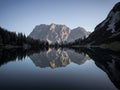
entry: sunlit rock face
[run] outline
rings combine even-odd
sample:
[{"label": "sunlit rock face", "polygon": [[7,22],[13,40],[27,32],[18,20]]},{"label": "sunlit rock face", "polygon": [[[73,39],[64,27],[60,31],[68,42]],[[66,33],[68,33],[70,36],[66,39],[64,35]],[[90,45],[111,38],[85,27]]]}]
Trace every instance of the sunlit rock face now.
[{"label": "sunlit rock face", "polygon": [[60,67],[64,67],[68,65],[72,62],[78,64],[83,64],[89,57],[82,53],[83,54],[75,53],[77,52],[70,50],[66,50],[68,49],[64,50],[58,49],[59,50],[51,49],[50,49],[46,52],[42,52],[31,55],[30,57],[34,64],[39,67],[43,68],[48,67],[55,68]]},{"label": "sunlit rock face", "polygon": [[72,30],[68,27],[65,25],[55,24],[53,23],[49,25],[44,24],[38,25],[37,25],[30,34],[29,37],[34,38],[32,39],[37,39],[47,41],[51,44],[53,44],[57,42],[58,43],[68,42],[72,42],[76,40],[77,39],[87,37],[89,34],[86,30],[81,27],[76,28]]}]

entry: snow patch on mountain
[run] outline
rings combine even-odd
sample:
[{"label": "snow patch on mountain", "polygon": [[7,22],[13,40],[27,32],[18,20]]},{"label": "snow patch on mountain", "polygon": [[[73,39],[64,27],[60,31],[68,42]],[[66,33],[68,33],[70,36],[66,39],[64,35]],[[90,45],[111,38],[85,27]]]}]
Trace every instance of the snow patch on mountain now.
[{"label": "snow patch on mountain", "polygon": [[110,24],[108,26],[107,30],[111,30],[112,33],[116,32],[115,31],[115,27],[116,21],[117,23],[120,19],[120,11],[115,13],[113,11],[110,15],[112,16],[112,18],[109,22]]},{"label": "snow patch on mountain", "polygon": [[[99,45],[104,44],[108,44],[109,42],[109,44],[114,42],[118,42],[119,41],[120,43],[120,2],[118,2],[111,10],[110,12],[104,21],[97,25],[95,29],[88,37],[85,41],[84,44]],[[115,44],[118,45],[120,44]]]}]

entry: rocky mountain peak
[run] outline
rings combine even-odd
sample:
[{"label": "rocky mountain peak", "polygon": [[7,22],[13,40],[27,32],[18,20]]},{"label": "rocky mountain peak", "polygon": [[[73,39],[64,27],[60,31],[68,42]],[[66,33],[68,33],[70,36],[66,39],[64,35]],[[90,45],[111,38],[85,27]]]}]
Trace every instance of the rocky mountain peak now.
[{"label": "rocky mountain peak", "polygon": [[66,42],[70,42],[75,40],[79,38],[82,38],[87,35],[86,34],[87,31],[81,27],[76,28],[72,30],[68,27],[66,25],[56,24],[53,23],[49,25],[44,24],[38,25],[37,25],[30,34],[29,37],[33,38],[34,39],[46,40],[45,41],[47,40],[50,44],[54,43],[53,44],[57,42],[57,43]]}]

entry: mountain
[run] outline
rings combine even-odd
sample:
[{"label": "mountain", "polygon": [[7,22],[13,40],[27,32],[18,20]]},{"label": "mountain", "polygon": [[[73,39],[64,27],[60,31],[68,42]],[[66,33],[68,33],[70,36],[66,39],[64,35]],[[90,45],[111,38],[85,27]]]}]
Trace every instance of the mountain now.
[{"label": "mountain", "polygon": [[29,37],[33,38],[34,39],[38,39],[42,40],[47,41],[50,43],[54,43],[58,42],[58,43],[66,41],[70,32],[70,30],[67,26],[63,25],[52,24],[50,25],[41,24],[41,25],[36,26],[30,34]]},{"label": "mountain", "polygon": [[66,25],[62,25],[51,23],[53,24],[47,25],[45,24],[37,25],[30,34],[29,37],[33,38],[34,39],[38,39],[42,40],[47,41],[51,44],[52,43],[56,43],[56,42],[58,43],[74,41],[75,39],[82,38],[85,36],[86,38],[87,34],[86,36],[87,31],[85,29],[81,28],[80,27],[72,30],[68,27]]},{"label": "mountain", "polygon": [[112,9],[105,20],[98,25],[96,27],[94,31],[94,32],[91,33],[85,41],[85,44],[90,45],[99,45],[106,46],[107,48],[108,44],[112,46],[108,46],[111,47],[117,45],[119,46],[120,44],[120,2],[118,2]]},{"label": "mountain", "polygon": [[83,39],[84,37],[88,37],[89,33],[90,32],[87,32],[84,28],[80,27],[78,27],[70,31],[70,33],[67,39],[68,42],[73,42],[78,39],[81,38]]}]

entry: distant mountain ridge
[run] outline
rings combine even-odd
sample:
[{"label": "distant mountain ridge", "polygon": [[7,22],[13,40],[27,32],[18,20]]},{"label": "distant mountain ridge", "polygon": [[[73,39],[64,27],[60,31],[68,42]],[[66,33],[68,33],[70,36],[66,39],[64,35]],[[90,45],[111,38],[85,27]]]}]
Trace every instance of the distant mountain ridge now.
[{"label": "distant mountain ridge", "polygon": [[58,42],[56,43],[68,42],[72,42],[77,39],[87,37],[89,35],[89,31],[88,33],[84,28],[80,27],[76,28],[72,30],[68,27],[65,25],[55,24],[53,23],[49,25],[44,24],[38,25],[37,25],[30,34],[29,37],[34,38],[32,39],[37,39],[45,41],[48,41],[51,45],[51,43],[55,43]]},{"label": "distant mountain ridge", "polygon": [[78,27],[76,28],[71,30],[69,35],[67,39],[68,42],[73,42],[78,39],[80,38],[84,39],[84,37],[88,37],[90,33],[91,32],[87,32],[84,28],[80,27]]}]

